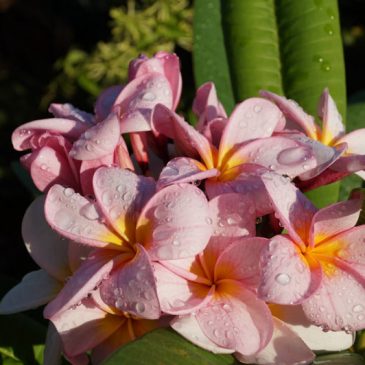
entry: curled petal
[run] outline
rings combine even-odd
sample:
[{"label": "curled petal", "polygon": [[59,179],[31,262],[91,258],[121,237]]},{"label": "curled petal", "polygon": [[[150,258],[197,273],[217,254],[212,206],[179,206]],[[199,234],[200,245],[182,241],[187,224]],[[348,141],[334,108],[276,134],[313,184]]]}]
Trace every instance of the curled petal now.
[{"label": "curled petal", "polygon": [[216,153],[215,149],[206,138],[190,125],[179,116],[171,111],[163,105],[157,105],[154,110],[152,118],[152,126],[153,130],[173,139],[178,148],[189,157],[196,158],[201,157],[207,168],[214,168],[214,154]]},{"label": "curled petal", "polygon": [[226,354],[233,353],[234,349],[227,348],[218,346],[215,342],[211,341],[204,333],[201,328],[195,316],[190,314],[191,315],[186,315],[178,316],[173,319],[170,324],[173,329],[181,335],[196,345],[207,350],[217,354]]},{"label": "curled petal", "polygon": [[99,206],[108,221],[118,233],[128,241],[134,242],[136,224],[139,214],[146,203],[153,195],[155,191],[155,182],[149,177],[139,176],[128,170],[114,167],[102,167],[97,170],[94,176],[93,183],[95,195]]},{"label": "curled petal", "polygon": [[266,301],[281,304],[295,304],[299,303],[313,295],[320,285],[322,278],[322,271],[319,263],[314,260],[310,261],[301,254],[294,243],[284,236],[276,236],[270,240],[270,244],[263,248],[260,263],[262,269],[261,284],[259,288],[259,297]]},{"label": "curled petal", "polygon": [[201,163],[193,159],[183,157],[180,157],[170,160],[167,165],[163,169],[159,177],[157,184],[157,189],[159,190],[169,185],[179,183],[187,183],[199,181],[204,180],[208,178],[214,177],[219,175],[219,171],[216,169],[211,169],[207,170]]},{"label": "curled petal", "polygon": [[157,192],[148,202],[144,208],[139,218],[137,225],[137,230],[136,241],[143,245],[154,260],[167,260],[184,258],[196,255],[203,250],[207,244],[212,233],[212,227],[208,203],[204,194],[201,190],[189,184],[180,184],[176,185],[171,185]]},{"label": "curled petal", "polygon": [[331,169],[332,169],[339,172],[344,172],[348,174],[351,173],[356,172],[360,172],[365,169],[365,155],[351,155],[349,156],[344,156],[340,158],[335,162],[331,165]]},{"label": "curled petal", "polygon": [[48,132],[55,134],[59,134],[64,136],[69,139],[74,140],[78,138],[88,127],[88,125],[82,122],[69,119],[61,118],[52,118],[48,119],[45,119],[33,121],[22,125],[15,130],[12,135],[12,142],[14,149],[20,151],[25,150],[31,148],[31,141],[32,137],[43,133]]},{"label": "curled petal", "polygon": [[341,115],[339,114],[338,110],[334,101],[329,93],[328,89],[326,88],[321,95],[320,102],[318,106],[318,114],[322,120],[323,123],[321,141],[325,144],[329,144],[340,137],[345,134],[345,128],[342,119]]},{"label": "curled petal", "polygon": [[92,160],[101,158],[114,152],[114,150],[119,142],[120,134],[119,122],[116,115],[113,112],[108,118],[85,131],[78,140],[74,144],[70,152],[70,156],[78,160]]}]

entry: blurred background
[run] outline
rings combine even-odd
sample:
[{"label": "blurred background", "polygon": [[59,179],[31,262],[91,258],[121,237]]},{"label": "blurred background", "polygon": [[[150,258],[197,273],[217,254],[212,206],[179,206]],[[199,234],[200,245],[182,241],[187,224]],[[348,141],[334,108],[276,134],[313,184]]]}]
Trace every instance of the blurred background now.
[{"label": "blurred background", "polygon": [[[87,111],[92,111],[95,98],[104,87],[126,81],[128,62],[139,54],[144,53],[150,56],[159,50],[175,51],[181,59],[184,85],[181,110],[187,112],[195,91],[191,59],[192,38],[193,1],[185,0],[139,0],[122,1],[109,0],[0,0],[0,203],[1,211],[0,248],[0,272],[2,278],[16,281],[26,273],[36,267],[25,251],[20,233],[21,221],[25,210],[35,196],[32,188],[21,182],[22,171],[16,163],[21,153],[13,151],[10,140],[12,131],[19,125],[32,120],[46,117],[48,106],[51,102],[68,102]],[[365,55],[365,0],[339,0],[347,77],[347,92],[350,99],[365,99],[365,74],[363,70]]]}]

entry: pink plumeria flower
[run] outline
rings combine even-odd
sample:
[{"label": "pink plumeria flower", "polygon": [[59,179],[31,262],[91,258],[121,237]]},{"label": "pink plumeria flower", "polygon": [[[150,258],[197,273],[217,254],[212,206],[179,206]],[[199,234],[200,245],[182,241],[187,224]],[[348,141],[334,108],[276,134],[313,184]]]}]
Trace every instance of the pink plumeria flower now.
[{"label": "pink plumeria flower", "polygon": [[318,168],[300,176],[301,180],[307,180],[317,177],[313,181],[309,181],[301,184],[307,190],[328,183],[335,181],[355,171],[359,176],[364,177],[365,161],[365,129],[360,129],[346,134],[344,124],[334,101],[329,93],[327,88],[322,93],[318,107],[318,114],[322,121],[322,129],[316,124],[313,117],[304,112],[302,108],[293,101],[266,91],[261,92],[261,95],[276,103],[279,107],[295,129],[299,130],[305,133],[314,147],[319,161],[320,162]]},{"label": "pink plumeria flower", "polygon": [[29,171],[33,181],[40,191],[47,191],[53,184],[59,184],[70,187],[86,195],[92,194],[91,180],[93,174],[98,167],[115,163],[122,167],[133,169],[133,165],[130,159],[127,147],[120,135],[118,118],[112,114],[103,121],[95,125],[93,117],[89,114],[81,111],[69,104],[51,104],[49,110],[54,114],[54,118],[44,119],[30,122],[22,125],[13,132],[12,142],[15,149],[21,151],[30,149],[31,152],[21,157],[21,162]]},{"label": "pink plumeria flower", "polygon": [[204,249],[212,232],[212,227],[206,221],[209,216],[208,203],[203,193],[197,188],[191,185],[172,186],[155,193],[155,182],[150,178],[138,176],[128,170],[102,167],[94,174],[93,183],[96,202],[89,200],[69,189],[57,185],[51,188],[47,196],[45,206],[46,218],[51,227],[63,236],[93,247],[103,248],[95,252],[70,279],[56,299],[47,306],[45,313],[48,319],[78,303],[90,293],[96,286],[100,285],[101,296],[106,305],[147,319],[157,319],[160,315],[160,307],[156,294],[155,281],[150,260],[187,258],[193,256]]},{"label": "pink plumeria flower", "polygon": [[[24,216],[22,224],[22,234],[27,250],[35,262],[39,265],[41,269],[31,272],[24,276],[23,280],[6,294],[2,299],[0,303],[0,314],[10,314],[36,308],[45,304],[54,299],[72,274],[80,265],[87,256],[90,250],[88,247],[77,244],[71,241],[65,241],[48,226],[44,216],[44,206],[45,196],[40,196],[29,207]],[[62,350],[62,346],[61,341],[54,327],[51,324],[48,328],[44,354],[44,363],[49,364],[58,364]]]},{"label": "pink plumeria flower", "polygon": [[[95,365],[102,363],[112,352],[150,331],[164,324],[160,321],[137,318],[115,308],[113,309],[105,305],[101,298],[99,290],[95,290],[89,298],[85,298],[76,306],[59,313],[51,319],[58,332],[62,341],[64,354],[69,359],[72,364],[79,364],[79,360],[86,352],[91,352],[91,363]],[[74,358],[78,362],[72,362]]]},{"label": "pink plumeria flower", "polygon": [[193,258],[182,260],[161,261],[154,264],[157,281],[157,288],[162,311],[169,314],[178,315],[171,323],[172,327],[183,336],[199,346],[217,353],[231,353],[236,351],[245,355],[251,355],[265,347],[271,337],[273,328],[270,311],[264,302],[258,299],[256,295],[256,290],[259,280],[259,270],[258,261],[261,249],[267,244],[268,240],[264,238],[251,237],[255,232],[255,211],[252,207],[252,201],[245,199],[239,194],[232,193],[218,196],[209,202],[211,214],[211,224],[214,228],[215,232],[205,250]]},{"label": "pink plumeria flower", "polygon": [[163,170],[159,178],[158,187],[161,188],[172,183],[185,182],[207,179],[205,185],[207,194],[210,198],[225,192],[238,192],[244,194],[255,194],[258,215],[270,213],[271,209],[267,204],[267,200],[264,189],[259,176],[263,169],[269,169],[294,177],[316,166],[316,161],[312,154],[311,149],[292,139],[280,136],[270,137],[275,130],[283,130],[285,121],[283,115],[273,103],[261,98],[251,98],[239,104],[232,113],[226,124],[220,139],[219,148],[215,147],[209,140],[186,122],[181,117],[159,104],[154,110],[152,124],[154,129],[174,140],[176,146],[186,157],[172,159]]},{"label": "pink plumeria flower", "polygon": [[361,201],[357,199],[342,202],[317,210],[312,204],[294,185],[275,174],[268,173],[262,178],[278,218],[288,234],[275,236],[270,240],[270,244],[264,249],[261,257],[262,277],[259,293],[261,298],[270,302],[282,304],[301,304],[305,313],[311,322],[327,330],[352,332],[365,327],[365,290],[363,285],[365,276],[364,265],[364,242],[365,226],[354,227],[358,219],[361,208]]}]

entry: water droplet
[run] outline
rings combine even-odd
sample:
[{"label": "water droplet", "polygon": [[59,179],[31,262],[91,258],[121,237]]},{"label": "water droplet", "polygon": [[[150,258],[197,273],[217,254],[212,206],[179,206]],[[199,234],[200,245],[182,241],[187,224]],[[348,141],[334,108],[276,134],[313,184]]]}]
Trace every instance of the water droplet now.
[{"label": "water droplet", "polygon": [[361,321],[362,320],[364,319],[364,315],[360,314],[357,316],[357,319]]},{"label": "water droplet", "polygon": [[125,186],[121,184],[117,186],[116,189],[117,191],[121,193],[124,192],[125,187],[123,187]]},{"label": "water droplet", "polygon": [[93,151],[93,146],[90,144],[86,144],[85,147],[86,150],[90,152]]},{"label": "water droplet", "polygon": [[171,233],[164,227],[159,226],[154,230],[152,235],[155,240],[159,241],[164,240],[170,237]]},{"label": "water droplet", "polygon": [[311,153],[309,149],[304,147],[296,147],[292,148],[289,148],[282,151],[278,156],[278,162],[285,165],[290,166],[295,165],[302,162],[306,160],[310,157]]},{"label": "water droplet", "polygon": [[105,205],[106,206],[110,206],[112,204],[114,197],[114,193],[110,191],[105,191],[102,195],[102,201]]},{"label": "water droplet", "polygon": [[135,310],[138,311],[136,312],[140,314],[144,312],[146,308],[145,309],[145,304],[141,302],[137,302],[135,305]]},{"label": "water droplet", "polygon": [[122,299],[120,298],[118,298],[115,302],[115,307],[120,310],[123,310],[124,308],[123,304],[124,304]]},{"label": "water droplet", "polygon": [[40,168],[43,170],[48,170],[49,169],[47,165],[45,164],[41,164]]},{"label": "water droplet", "polygon": [[132,194],[128,192],[127,192],[123,194],[122,199],[125,201],[130,201],[132,197]]},{"label": "water droplet", "polygon": [[152,101],[155,100],[156,96],[154,93],[147,91],[149,92],[145,92],[142,96],[142,100],[148,101]]},{"label": "water droplet", "polygon": [[356,313],[360,312],[364,310],[364,307],[360,304],[356,304],[358,305],[353,306],[352,311]]},{"label": "water droplet", "polygon": [[75,192],[72,188],[65,188],[63,192],[63,194],[67,197],[71,197]]},{"label": "water droplet", "polygon": [[99,218],[100,217],[98,212],[96,209],[95,205],[91,203],[87,204],[80,209],[80,214],[84,216],[86,218],[90,220],[95,220]]},{"label": "water droplet", "polygon": [[175,239],[175,240],[172,241],[172,245],[175,246],[179,246],[180,244],[180,242],[179,241]]},{"label": "water droplet", "polygon": [[308,170],[310,168],[309,165],[305,164],[302,166],[304,170]]},{"label": "water droplet", "polygon": [[334,30],[331,24],[326,24],[324,27],[325,32],[329,35],[332,36],[334,34]]},{"label": "water droplet", "polygon": [[269,168],[270,170],[274,170],[276,166],[274,165],[270,165]]},{"label": "water droplet", "polygon": [[208,225],[211,225],[213,222],[212,218],[208,217],[206,217],[205,220]]},{"label": "water droplet", "polygon": [[215,323],[214,322],[210,320],[209,322],[208,320],[208,325],[211,326]]},{"label": "water droplet", "polygon": [[224,310],[228,312],[231,311],[231,306],[228,304],[224,304],[223,307]]},{"label": "water droplet", "polygon": [[215,337],[219,337],[220,335],[220,333],[218,329],[215,329],[213,332],[213,333]]},{"label": "water droplet", "polygon": [[275,281],[281,285],[285,285],[289,284],[291,280],[290,276],[284,273],[280,273],[275,276]]},{"label": "water droplet", "polygon": [[259,105],[255,105],[254,107],[254,111],[257,113],[259,113],[262,109],[263,108]]}]

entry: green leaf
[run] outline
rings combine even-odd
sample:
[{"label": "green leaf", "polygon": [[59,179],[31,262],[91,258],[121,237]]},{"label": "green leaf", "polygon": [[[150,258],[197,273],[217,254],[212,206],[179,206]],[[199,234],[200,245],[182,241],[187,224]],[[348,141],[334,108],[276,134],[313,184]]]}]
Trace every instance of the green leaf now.
[{"label": "green leaf", "polygon": [[347,120],[347,129],[346,127],[347,132],[350,132],[357,129],[364,128],[365,128],[365,101],[363,102],[359,102],[351,104],[348,107]]},{"label": "green leaf", "polygon": [[[344,63],[337,0],[292,1],[288,0],[276,0],[282,65],[282,73],[284,89],[286,96],[297,101],[306,111],[313,115],[317,115],[317,106],[318,100],[324,88],[328,87],[345,122],[346,119],[346,92]],[[306,194],[319,208],[338,201],[339,193],[339,182],[312,191]]]},{"label": "green leaf", "polygon": [[235,364],[235,360],[233,356],[229,355],[218,355],[204,350],[194,345],[183,338],[175,332],[169,329],[158,329],[133,342],[126,345],[115,352],[102,364],[105,365],[144,365],[147,363],[150,365],[224,365],[231,365]]},{"label": "green leaf", "polygon": [[278,93],[282,93],[281,65],[277,29],[275,15],[275,9],[274,0],[258,0],[252,1],[232,0],[228,1],[222,0],[221,3],[223,16],[222,20],[225,42],[234,92],[237,101],[257,95],[260,89],[266,89]]},{"label": "green leaf", "polygon": [[364,365],[365,360],[361,355],[347,352],[348,353],[342,353],[327,355],[318,356],[313,363],[315,365]]},{"label": "green leaf", "polygon": [[194,5],[194,50],[193,54],[194,70],[195,79],[197,86],[209,81],[213,81],[217,89],[217,93],[227,112],[230,113],[234,106],[234,100],[228,65],[227,57],[224,45],[223,34],[221,24],[220,0],[195,0]]}]

